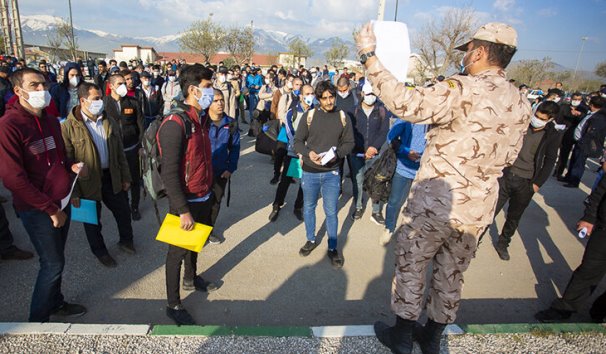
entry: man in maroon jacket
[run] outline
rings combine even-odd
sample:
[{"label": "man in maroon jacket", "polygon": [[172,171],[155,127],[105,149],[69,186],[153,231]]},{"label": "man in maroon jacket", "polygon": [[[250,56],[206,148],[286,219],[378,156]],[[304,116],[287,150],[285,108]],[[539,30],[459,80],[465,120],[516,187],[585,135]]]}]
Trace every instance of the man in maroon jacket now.
[{"label": "man in maroon jacket", "polygon": [[[11,82],[18,100],[8,108],[0,123],[0,176],[6,188],[12,192],[14,206],[39,256],[40,268],[32,296],[29,321],[34,322],[48,322],[51,315],[60,316],[79,316],[85,314],[87,309],[80,305],[65,302],[61,290],[61,277],[65,262],[64,249],[69,227],[69,217],[60,207],[61,199],[68,195],[71,185],[70,169],[77,173],[81,168],[79,164],[70,165],[67,160],[59,123],[56,118],[49,118],[44,110],[49,104],[51,96],[48,92],[44,75],[35,69],[26,68],[11,75]],[[82,168],[82,175],[87,172]]]}]

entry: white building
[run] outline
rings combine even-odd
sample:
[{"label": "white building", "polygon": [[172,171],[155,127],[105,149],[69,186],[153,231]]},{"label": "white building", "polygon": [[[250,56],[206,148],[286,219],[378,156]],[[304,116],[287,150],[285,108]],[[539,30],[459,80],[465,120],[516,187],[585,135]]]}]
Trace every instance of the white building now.
[{"label": "white building", "polygon": [[142,60],[146,64],[155,62],[158,58],[158,54],[153,47],[146,46],[132,45],[121,45],[121,49],[114,49],[113,51],[114,57],[118,62],[123,61],[128,62],[132,60]]}]

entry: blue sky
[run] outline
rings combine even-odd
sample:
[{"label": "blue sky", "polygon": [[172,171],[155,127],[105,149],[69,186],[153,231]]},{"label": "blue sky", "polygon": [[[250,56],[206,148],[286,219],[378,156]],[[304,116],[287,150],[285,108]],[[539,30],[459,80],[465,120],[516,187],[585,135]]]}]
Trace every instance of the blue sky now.
[{"label": "blue sky", "polygon": [[[317,38],[336,36],[350,39],[353,27],[377,17],[378,0],[303,0],[299,1],[269,0],[72,0],[74,24],[83,28],[100,30],[116,34],[138,36],[160,36],[176,34],[186,29],[191,22],[213,13],[213,18],[227,25],[244,25],[254,21],[255,26],[269,30],[275,30]],[[398,20],[407,23],[413,35],[426,21],[437,18],[449,7],[473,7],[480,22],[500,21],[508,23],[519,31],[519,51],[514,59],[540,59],[548,55],[557,63],[574,70],[581,45],[581,37],[588,36],[578,69],[593,71],[597,63],[606,60],[606,0],[553,0],[549,1],[525,0],[448,1],[444,0],[399,0]],[[68,0],[19,0],[21,15],[36,15],[45,14],[63,17],[68,17]],[[396,0],[386,0],[385,20],[394,18]]]}]

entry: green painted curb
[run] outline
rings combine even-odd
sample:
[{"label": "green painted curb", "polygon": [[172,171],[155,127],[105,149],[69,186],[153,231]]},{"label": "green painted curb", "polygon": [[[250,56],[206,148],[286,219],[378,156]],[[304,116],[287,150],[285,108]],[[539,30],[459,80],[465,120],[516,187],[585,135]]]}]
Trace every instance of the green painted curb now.
[{"label": "green painted curb", "polygon": [[154,325],[150,334],[157,336],[177,335],[200,336],[227,336],[231,335],[248,336],[288,337],[312,337],[313,333],[310,327],[273,327],[251,326],[239,326],[235,327],[217,326],[187,326],[165,325]]},{"label": "green painted curb", "polygon": [[535,324],[504,324],[470,325],[459,325],[465,332],[465,334],[500,334],[519,333],[544,334],[548,334],[568,332],[574,333],[585,332],[591,332],[606,333],[606,329],[603,325],[592,323],[560,323],[548,324],[539,323]]}]

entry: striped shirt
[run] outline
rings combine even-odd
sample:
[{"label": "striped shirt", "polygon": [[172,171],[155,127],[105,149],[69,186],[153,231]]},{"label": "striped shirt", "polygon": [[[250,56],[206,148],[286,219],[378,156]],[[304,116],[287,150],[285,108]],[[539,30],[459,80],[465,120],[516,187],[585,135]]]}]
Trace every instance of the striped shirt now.
[{"label": "striped shirt", "polygon": [[99,116],[96,121],[96,122],[90,119],[84,114],[82,114],[84,121],[85,125],[90,133],[94,144],[97,150],[101,164],[102,169],[109,169],[109,153],[108,149],[107,138],[103,124],[103,116]]}]

